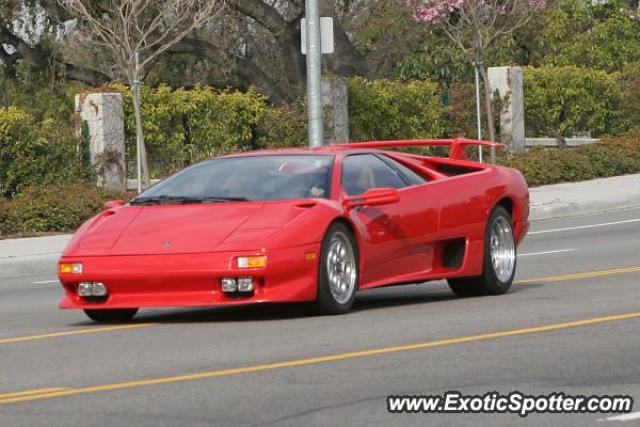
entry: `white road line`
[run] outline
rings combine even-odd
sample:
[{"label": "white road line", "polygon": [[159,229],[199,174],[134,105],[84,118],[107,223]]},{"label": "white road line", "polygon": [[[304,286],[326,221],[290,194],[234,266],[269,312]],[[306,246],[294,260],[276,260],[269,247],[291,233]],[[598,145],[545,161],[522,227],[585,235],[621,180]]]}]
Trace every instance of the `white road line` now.
[{"label": "white road line", "polygon": [[635,420],[640,419],[640,412],[636,412],[634,413],[624,414],[622,415],[610,417],[603,419],[606,421],[620,421],[622,422]]},{"label": "white road line", "polygon": [[563,249],[559,250],[556,250],[539,252],[531,253],[518,254],[518,256],[525,256],[544,255],[549,254],[562,253],[578,251],[578,249]]},{"label": "white road line", "polygon": [[46,284],[55,283],[59,283],[59,281],[57,280],[48,280],[46,281],[41,281],[33,282],[33,284]]},{"label": "white road line", "polygon": [[527,234],[530,235],[541,234],[559,232],[568,231],[601,227],[623,224],[631,223],[640,222],[640,218],[638,219],[627,220],[621,221],[611,222],[596,224],[587,225],[562,228],[547,230],[542,230],[530,232]]}]

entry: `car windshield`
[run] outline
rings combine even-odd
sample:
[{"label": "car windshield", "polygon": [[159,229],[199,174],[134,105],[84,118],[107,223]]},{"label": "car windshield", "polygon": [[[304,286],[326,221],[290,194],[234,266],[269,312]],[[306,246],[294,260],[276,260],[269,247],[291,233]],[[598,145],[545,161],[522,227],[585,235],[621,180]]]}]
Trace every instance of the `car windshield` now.
[{"label": "car windshield", "polygon": [[298,155],[267,155],[216,159],[203,162],[190,167],[161,182],[143,193],[130,203],[135,205],[156,204],[174,204],[211,203],[233,201],[278,200],[301,198],[328,198],[330,172],[334,156]]}]

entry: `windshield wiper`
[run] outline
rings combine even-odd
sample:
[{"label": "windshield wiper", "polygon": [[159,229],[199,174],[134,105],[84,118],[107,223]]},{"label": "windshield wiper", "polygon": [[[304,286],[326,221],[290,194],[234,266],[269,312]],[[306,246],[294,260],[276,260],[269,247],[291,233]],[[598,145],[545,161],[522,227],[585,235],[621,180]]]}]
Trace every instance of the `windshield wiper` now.
[{"label": "windshield wiper", "polygon": [[146,205],[169,204],[181,204],[202,203],[202,199],[193,197],[174,196],[170,196],[162,195],[164,196],[143,197],[139,197],[135,199],[130,202],[131,205]]},{"label": "windshield wiper", "polygon": [[172,204],[188,204],[211,203],[238,201],[248,201],[248,199],[243,197],[201,197],[170,196],[162,195],[164,196],[142,197],[138,197],[130,202],[131,205],[149,205]]}]

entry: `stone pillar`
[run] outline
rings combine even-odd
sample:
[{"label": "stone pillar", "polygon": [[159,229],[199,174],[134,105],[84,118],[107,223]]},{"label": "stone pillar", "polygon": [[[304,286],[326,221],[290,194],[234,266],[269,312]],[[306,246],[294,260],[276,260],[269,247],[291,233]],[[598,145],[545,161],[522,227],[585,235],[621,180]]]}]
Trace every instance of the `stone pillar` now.
[{"label": "stone pillar", "polygon": [[490,67],[488,70],[488,79],[492,94],[498,93],[500,97],[505,100],[502,111],[499,112],[500,116],[500,136],[501,142],[507,145],[513,152],[520,153],[525,151],[525,127],[523,81],[523,73],[522,68],[518,67],[504,66],[506,67]]},{"label": "stone pillar", "polygon": [[95,168],[97,176],[97,186],[119,191],[126,191],[125,145],[123,101],[121,93],[94,93],[86,94],[82,93],[75,96],[75,110],[80,119],[78,135],[81,135],[83,127],[88,126],[90,159]]},{"label": "stone pillar", "polygon": [[348,84],[346,78],[335,78],[331,79],[323,79],[322,84],[322,99],[326,114],[325,121],[325,144],[341,143],[345,143],[349,142],[349,123],[348,100]]}]

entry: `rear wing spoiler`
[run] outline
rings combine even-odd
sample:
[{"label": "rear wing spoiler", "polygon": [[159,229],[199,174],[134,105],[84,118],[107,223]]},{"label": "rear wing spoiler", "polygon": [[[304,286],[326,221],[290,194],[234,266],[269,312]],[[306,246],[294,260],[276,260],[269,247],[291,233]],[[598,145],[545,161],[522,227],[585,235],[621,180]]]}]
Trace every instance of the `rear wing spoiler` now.
[{"label": "rear wing spoiler", "polygon": [[345,144],[344,145],[350,148],[387,148],[410,147],[450,146],[449,158],[454,159],[466,159],[464,148],[468,146],[493,147],[504,147],[504,144],[495,142],[469,139],[459,138],[455,139],[439,139],[417,140],[378,141],[372,142],[360,142]]}]

